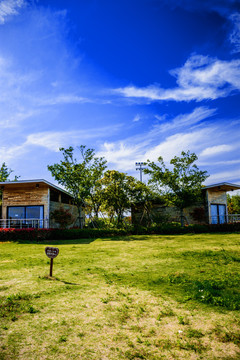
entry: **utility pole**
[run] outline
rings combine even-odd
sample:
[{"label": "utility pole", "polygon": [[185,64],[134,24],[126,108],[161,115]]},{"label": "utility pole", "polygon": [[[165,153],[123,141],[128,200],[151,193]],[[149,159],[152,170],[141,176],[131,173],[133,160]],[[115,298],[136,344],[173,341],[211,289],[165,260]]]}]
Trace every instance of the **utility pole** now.
[{"label": "utility pole", "polygon": [[142,172],[144,169],[142,166],[145,164],[142,162],[137,162],[135,163],[136,167],[137,168],[135,169],[140,171],[140,180],[142,183]]}]

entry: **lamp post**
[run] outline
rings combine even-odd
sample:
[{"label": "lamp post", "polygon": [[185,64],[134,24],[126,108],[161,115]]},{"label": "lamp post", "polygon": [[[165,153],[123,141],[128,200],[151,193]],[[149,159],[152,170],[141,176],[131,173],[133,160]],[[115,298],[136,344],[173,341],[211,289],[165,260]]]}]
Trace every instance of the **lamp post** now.
[{"label": "lamp post", "polygon": [[136,167],[137,168],[135,169],[140,171],[140,180],[142,183],[142,171],[145,169],[143,167],[144,163],[142,162],[137,162],[135,163]]}]

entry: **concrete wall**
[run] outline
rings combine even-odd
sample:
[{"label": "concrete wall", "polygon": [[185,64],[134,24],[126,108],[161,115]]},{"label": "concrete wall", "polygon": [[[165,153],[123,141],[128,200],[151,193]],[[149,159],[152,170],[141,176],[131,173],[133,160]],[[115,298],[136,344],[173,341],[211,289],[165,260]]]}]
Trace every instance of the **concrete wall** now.
[{"label": "concrete wall", "polygon": [[206,193],[207,195],[208,212],[209,216],[209,222],[212,222],[210,221],[211,217],[211,204],[218,204],[225,205],[226,207],[226,216],[227,214],[227,192],[225,191],[218,191],[210,189],[208,189]]},{"label": "concrete wall", "polygon": [[[221,204],[226,205],[226,212],[227,210],[227,195],[226,191],[221,191],[215,188],[216,189],[208,189],[203,192],[202,201],[190,207],[184,208],[184,220],[185,224],[199,224],[210,223],[211,215],[211,204]],[[177,208],[173,207],[167,207],[160,204],[153,204],[151,210],[151,214],[150,216],[152,220],[160,223],[165,221],[166,222],[180,222],[180,212]],[[135,224],[146,224],[149,220],[147,214],[144,215],[143,204],[139,204],[139,205],[132,209],[132,222]]]},{"label": "concrete wall", "polygon": [[58,202],[50,201],[50,227],[53,228],[57,228],[60,226],[52,219],[51,218],[51,213],[55,210],[62,208],[65,210],[68,210],[71,214],[73,218],[73,223],[69,226],[74,226],[74,225],[78,226],[78,211],[76,206],[71,204],[64,204],[60,202]]},{"label": "concrete wall", "polygon": [[[180,222],[181,218],[180,217],[180,211],[178,208],[170,206],[164,206],[161,204],[153,204],[150,211],[150,219],[154,222],[158,223],[167,222]],[[207,223],[208,219],[206,206],[201,202],[195,204],[195,205],[184,209],[183,213],[184,217],[184,224],[200,224]],[[133,224],[139,224],[146,225],[149,220],[148,214],[143,210],[143,205],[139,204],[138,206],[132,208],[132,220]]]}]

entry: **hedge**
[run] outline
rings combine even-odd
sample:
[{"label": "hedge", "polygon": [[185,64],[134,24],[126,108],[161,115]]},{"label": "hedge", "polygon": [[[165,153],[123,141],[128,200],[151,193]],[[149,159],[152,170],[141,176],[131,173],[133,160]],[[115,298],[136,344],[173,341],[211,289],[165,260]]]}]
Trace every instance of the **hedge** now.
[{"label": "hedge", "polygon": [[181,227],[179,223],[171,224],[163,223],[165,224],[156,225],[148,228],[139,226],[131,227],[128,229],[59,229],[17,229],[13,228],[5,229],[0,229],[0,242],[7,241],[33,241],[40,242],[46,240],[60,240],[83,239],[92,239],[96,238],[109,237],[133,235],[145,235],[150,234],[169,235],[173,235],[191,233],[214,233],[225,232],[229,233],[236,232],[240,232],[240,223],[208,225],[192,225]]}]

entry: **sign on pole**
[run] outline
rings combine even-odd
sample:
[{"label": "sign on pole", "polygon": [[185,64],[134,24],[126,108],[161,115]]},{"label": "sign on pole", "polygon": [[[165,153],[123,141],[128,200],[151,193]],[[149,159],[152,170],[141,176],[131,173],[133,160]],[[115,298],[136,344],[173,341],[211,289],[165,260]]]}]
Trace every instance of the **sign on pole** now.
[{"label": "sign on pole", "polygon": [[51,259],[50,264],[50,277],[52,277],[53,262],[53,258],[55,258],[59,253],[59,249],[54,247],[47,247],[45,248],[45,252],[47,256],[47,257]]}]

